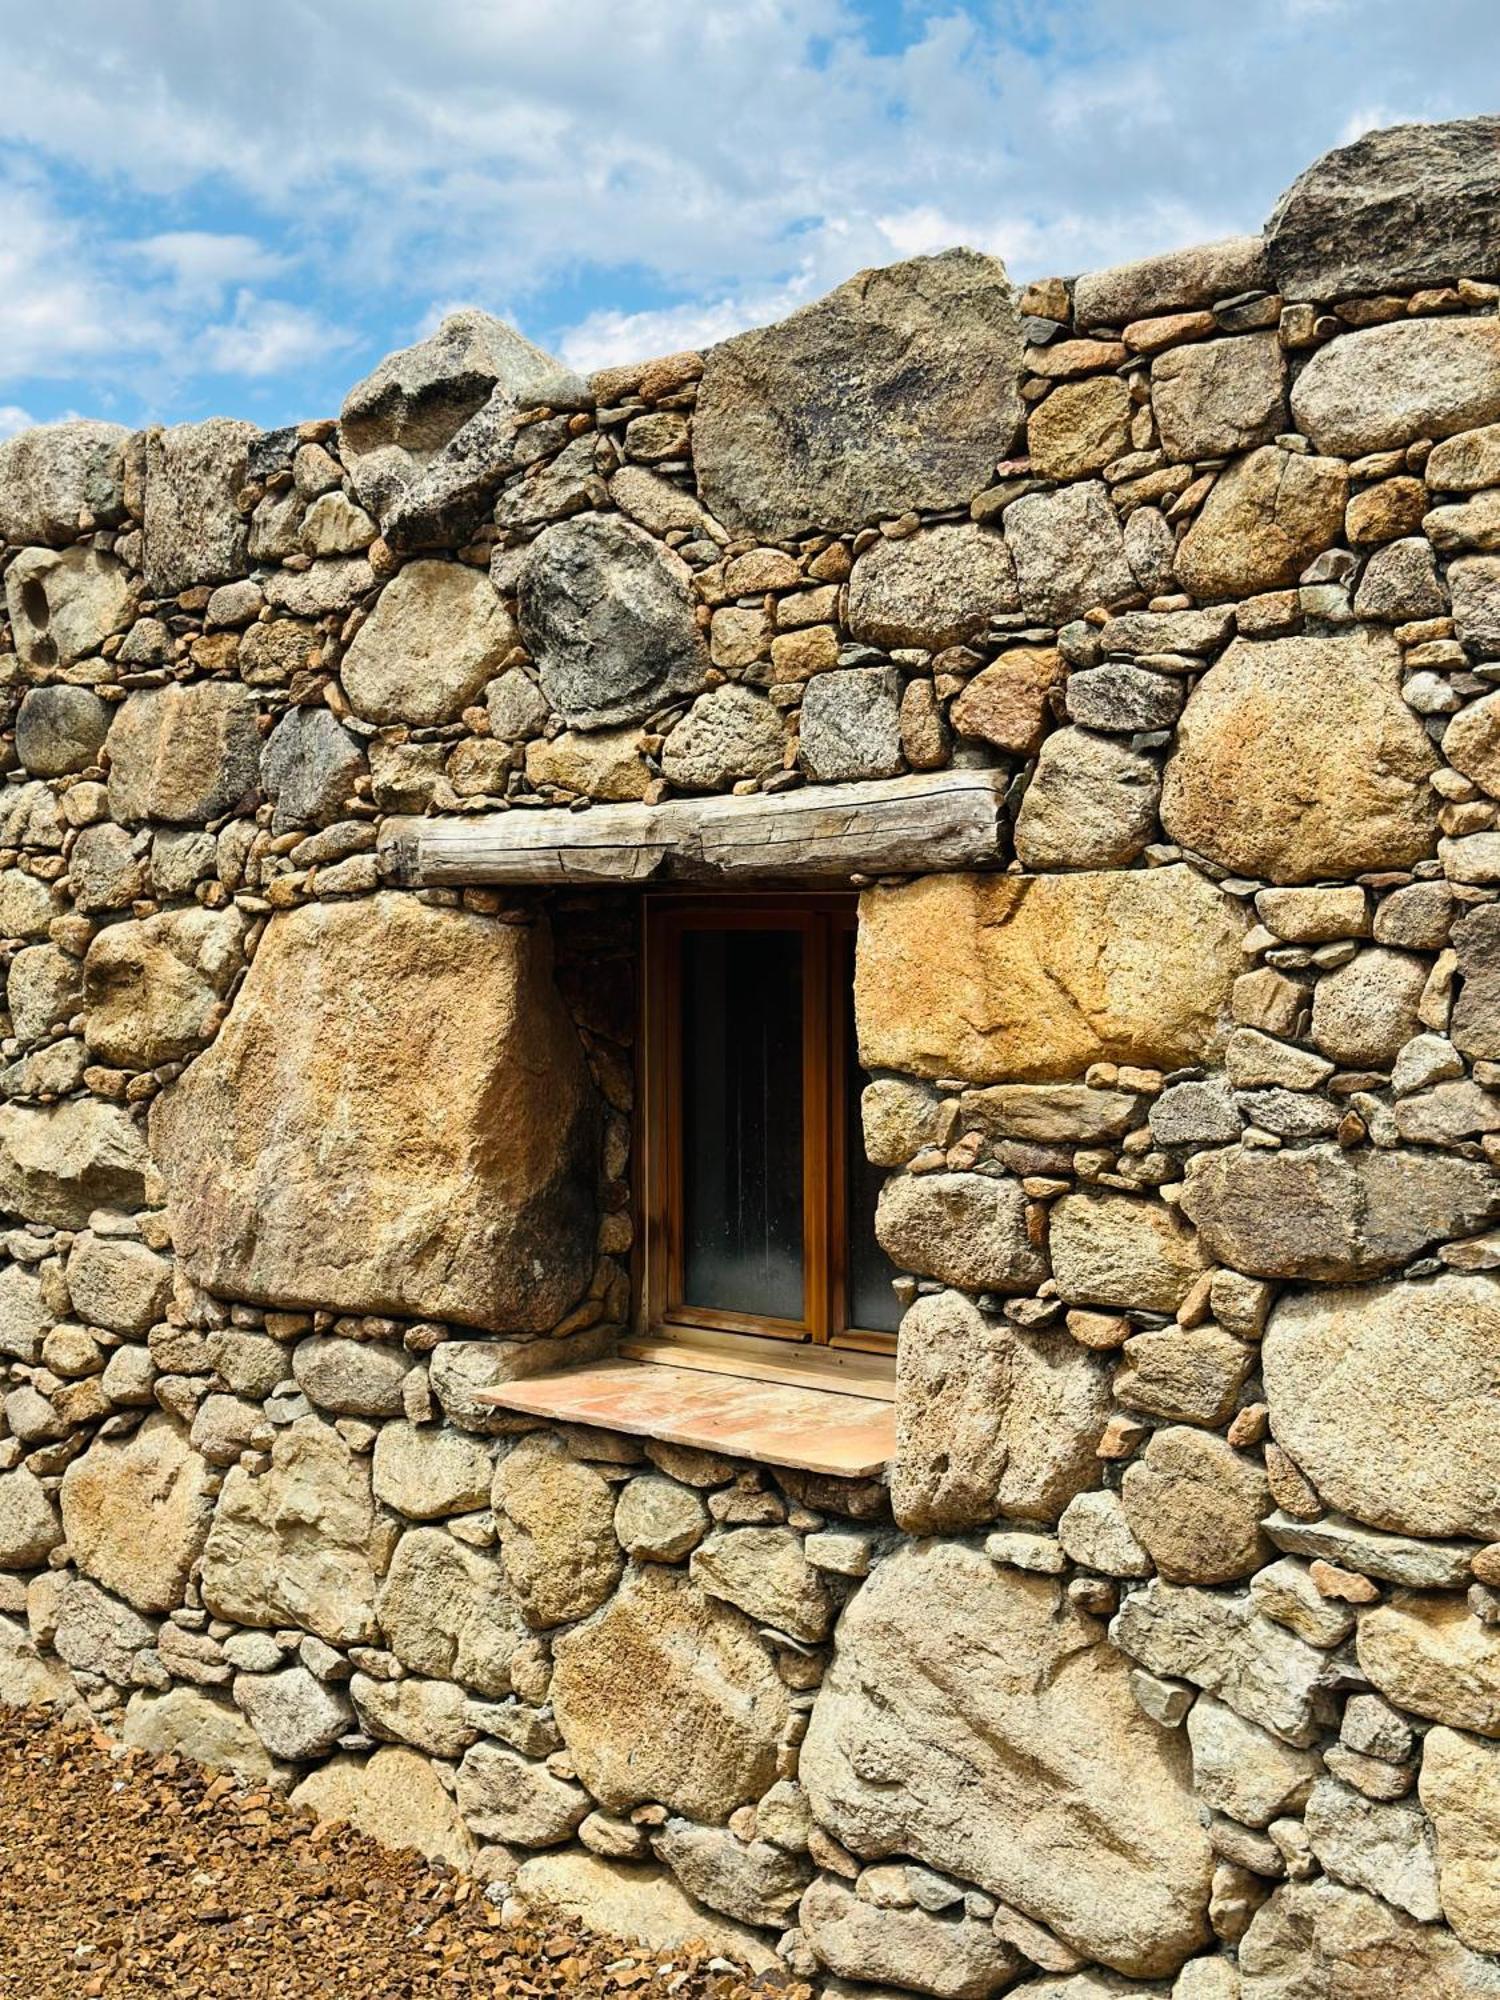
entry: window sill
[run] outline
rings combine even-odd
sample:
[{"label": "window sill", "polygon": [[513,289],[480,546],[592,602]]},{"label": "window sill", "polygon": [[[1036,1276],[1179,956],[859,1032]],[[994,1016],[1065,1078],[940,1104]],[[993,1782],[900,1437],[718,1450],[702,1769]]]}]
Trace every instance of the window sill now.
[{"label": "window sill", "polygon": [[485,1393],[479,1399],[509,1411],[565,1422],[593,1426],[768,1464],[847,1478],[867,1478],[882,1475],[894,1449],[894,1406],[887,1396],[850,1394],[850,1390],[726,1373],[721,1363],[705,1365],[684,1352],[667,1360],[627,1356],[528,1378]]}]

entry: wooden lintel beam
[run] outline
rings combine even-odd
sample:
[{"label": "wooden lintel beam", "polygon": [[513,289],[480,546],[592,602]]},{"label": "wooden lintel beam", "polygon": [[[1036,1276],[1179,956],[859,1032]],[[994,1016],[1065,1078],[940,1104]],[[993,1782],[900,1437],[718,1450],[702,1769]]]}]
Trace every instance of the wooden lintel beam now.
[{"label": "wooden lintel beam", "polygon": [[857,784],[815,786],[769,795],[675,799],[658,806],[598,804],[585,811],[520,808],[474,816],[389,819],[382,828],[381,849],[386,879],[421,887],[491,884],[581,884],[748,880],[845,880],[851,875],[909,874],[997,867],[1007,859],[1004,801],[1008,773],[983,769],[946,771]]}]

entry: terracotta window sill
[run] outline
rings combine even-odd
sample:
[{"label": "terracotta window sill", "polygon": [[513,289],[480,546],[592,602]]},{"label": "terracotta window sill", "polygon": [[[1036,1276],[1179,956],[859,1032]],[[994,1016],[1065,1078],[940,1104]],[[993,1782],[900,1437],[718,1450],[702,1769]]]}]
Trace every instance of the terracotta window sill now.
[{"label": "terracotta window sill", "polygon": [[852,1394],[846,1389],[781,1380],[754,1379],[727,1372],[718,1357],[691,1357],[689,1350],[665,1360],[647,1357],[657,1344],[644,1344],[639,1354],[541,1375],[486,1392],[479,1399],[508,1410],[569,1423],[589,1425],[769,1464],[854,1479],[881,1475],[894,1450],[894,1406],[887,1393]]}]

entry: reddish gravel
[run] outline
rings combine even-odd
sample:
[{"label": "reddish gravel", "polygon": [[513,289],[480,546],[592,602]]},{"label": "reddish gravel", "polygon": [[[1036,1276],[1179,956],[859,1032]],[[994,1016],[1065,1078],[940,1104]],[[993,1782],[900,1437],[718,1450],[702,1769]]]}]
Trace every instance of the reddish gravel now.
[{"label": "reddish gravel", "polygon": [[562,1921],[533,1927],[506,1927],[476,1882],[407,1853],[395,1855],[345,1828],[319,1827],[265,1791],[246,1793],[173,1757],[119,1754],[104,1737],[36,1715],[0,1709],[0,2000],[332,2000],[454,2000],[454,1996],[630,1995],[639,2000],[742,2000],[774,1990],[778,2000],[812,2000],[806,1984],[713,1971],[703,1952],[648,1953]]}]

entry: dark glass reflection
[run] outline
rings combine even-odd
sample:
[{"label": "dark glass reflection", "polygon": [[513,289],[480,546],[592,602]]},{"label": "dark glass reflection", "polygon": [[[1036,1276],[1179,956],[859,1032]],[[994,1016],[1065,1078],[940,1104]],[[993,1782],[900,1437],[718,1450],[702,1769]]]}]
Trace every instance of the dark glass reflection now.
[{"label": "dark glass reflection", "polygon": [[875,1233],[875,1210],[885,1171],[869,1162],[864,1149],[860,1099],[868,1078],[859,1065],[853,1003],[853,934],[846,937],[842,986],[845,1021],[844,1133],[848,1211],[846,1222],[847,1243],[846,1314],[850,1326],[870,1332],[896,1331],[901,1313],[890,1282],[899,1272],[880,1246]]},{"label": "dark glass reflection", "polygon": [[803,1311],[802,936],[798,931],[748,929],[685,932],[682,945],[683,1055],[684,1304],[760,1316],[800,1319]]}]

